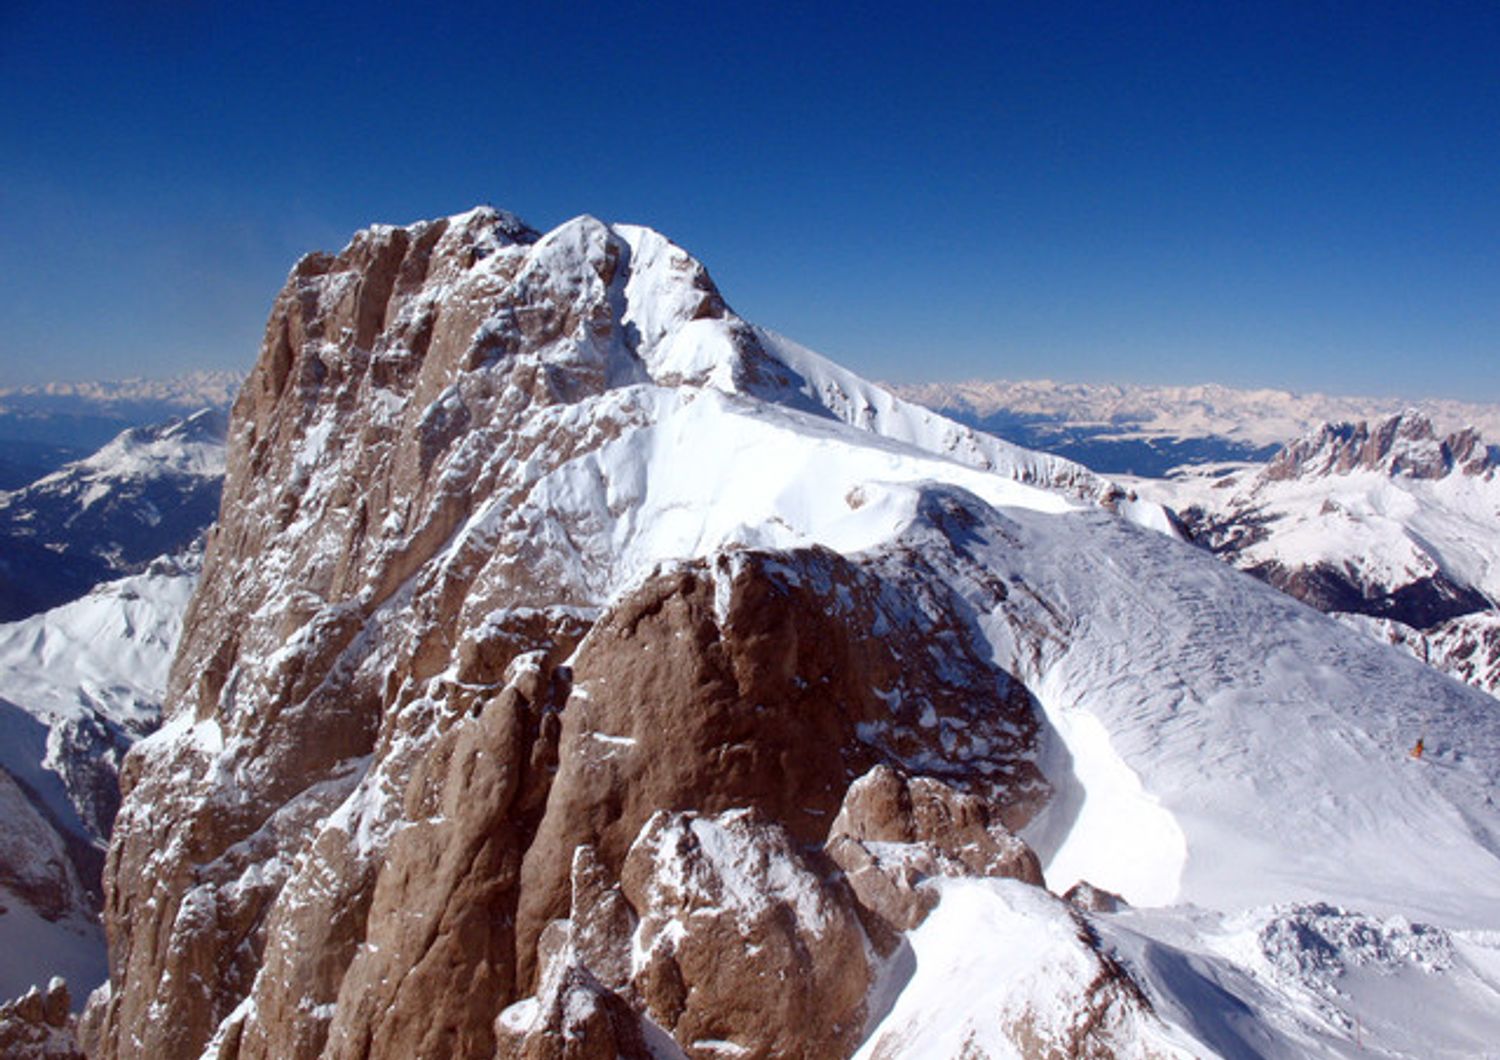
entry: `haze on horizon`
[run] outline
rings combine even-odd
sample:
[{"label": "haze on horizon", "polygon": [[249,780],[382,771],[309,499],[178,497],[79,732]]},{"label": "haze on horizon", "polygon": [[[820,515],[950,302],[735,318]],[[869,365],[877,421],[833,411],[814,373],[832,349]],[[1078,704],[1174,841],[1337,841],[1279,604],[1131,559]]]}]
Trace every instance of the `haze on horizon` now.
[{"label": "haze on horizon", "polygon": [[1069,3],[978,13],[964,6],[725,9],[673,4],[396,7],[21,4],[0,10],[0,158],[0,385],[250,367],[272,297],[301,253],[341,247],[354,230],[375,221],[406,222],[492,202],[545,229],[579,213],[654,226],[705,262],[736,311],[873,377],[910,381],[986,378],[1268,387],[1329,393],[1500,401],[1500,63],[1500,9],[1491,4],[1152,5],[1149,9]]}]

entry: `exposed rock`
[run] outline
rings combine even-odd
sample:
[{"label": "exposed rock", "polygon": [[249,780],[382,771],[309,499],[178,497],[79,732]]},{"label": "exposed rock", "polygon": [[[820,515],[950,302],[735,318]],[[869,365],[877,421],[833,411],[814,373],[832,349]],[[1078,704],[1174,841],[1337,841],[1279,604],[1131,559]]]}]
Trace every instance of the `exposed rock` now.
[{"label": "exposed rock", "polygon": [[830,830],[825,849],[846,876],[861,906],[876,917],[888,933],[916,929],[937,902],[937,892],[921,885],[934,877],[1005,877],[1043,886],[1041,867],[1035,853],[1021,840],[992,819],[984,801],[927,777],[908,778],[882,764],[851,785]]},{"label": "exposed rock", "polygon": [[35,986],[21,998],[0,1005],[0,1056],[8,1060],[86,1060],[75,1039],[69,992],[65,982],[55,977],[44,992]]},{"label": "exposed rock", "polygon": [[1409,410],[1402,414],[1374,422],[1364,421],[1324,424],[1319,430],[1284,447],[1269,463],[1265,473],[1267,480],[1278,481],[1297,477],[1346,474],[1355,470],[1368,470],[1416,479],[1438,479],[1455,471],[1469,476],[1490,476],[1500,463],[1472,427],[1440,439],[1429,418],[1419,412]]},{"label": "exposed rock", "polygon": [[[964,780],[990,799],[996,810],[1025,820],[1045,789],[1030,757],[1036,722],[1023,688],[998,673],[978,654],[978,644],[955,635],[948,651],[934,653],[934,631],[892,603],[882,578],[825,549],[793,553],[737,552],[719,557],[712,571],[693,563],[652,579],[600,620],[583,643],[574,662],[575,691],[563,716],[559,769],[537,837],[526,856],[518,929],[524,980],[528,953],[547,921],[567,915],[570,863],[579,844],[589,844],[609,871],[618,872],[624,853],[648,818],[662,807],[716,812],[753,806],[809,846],[823,843],[849,783],[876,763],[964,761]],[[975,816],[983,802],[975,795],[962,805]],[[961,731],[942,724],[952,716],[963,722]],[[891,697],[907,703],[906,710],[891,711]]]},{"label": "exposed rock", "polygon": [[650,1060],[655,1055],[646,1047],[637,1015],[621,998],[599,983],[585,968],[559,959],[545,972],[540,995],[505,1010],[496,1021],[495,1032],[497,1055],[526,1060]]},{"label": "exposed rock", "polygon": [[1489,609],[1489,600],[1476,589],[1456,582],[1440,569],[1396,586],[1383,585],[1349,566],[1339,567],[1324,563],[1289,568],[1276,561],[1249,567],[1248,572],[1322,611],[1357,613],[1379,618],[1388,618],[1417,629],[1431,629],[1451,619]]},{"label": "exposed rock", "polygon": [[641,917],[634,944],[641,955],[634,983],[652,1020],[669,1031],[690,1057],[713,1057],[726,1041],[752,1057],[849,1055],[864,1029],[865,998],[874,972],[866,958],[863,932],[844,895],[813,872],[786,831],[753,810],[739,809],[713,816],[661,812],[652,817],[631,849],[623,871],[623,892]]},{"label": "exposed rock", "polygon": [[1128,903],[1118,894],[1096,886],[1085,880],[1079,880],[1063,896],[1064,900],[1085,911],[1099,913],[1112,913],[1128,907]]}]

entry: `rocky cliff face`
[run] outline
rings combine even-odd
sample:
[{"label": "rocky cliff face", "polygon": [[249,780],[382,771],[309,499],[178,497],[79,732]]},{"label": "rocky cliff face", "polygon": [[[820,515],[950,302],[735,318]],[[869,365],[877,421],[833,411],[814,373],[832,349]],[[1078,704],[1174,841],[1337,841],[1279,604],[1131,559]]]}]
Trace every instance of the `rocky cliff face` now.
[{"label": "rocky cliff face", "polygon": [[[259,360],[234,406],[223,503],[171,677],[167,726],[131,752],[105,877],[111,984],[91,1002],[83,1034],[97,1058],[636,1055],[668,1038],[690,1056],[713,1056],[729,1041],[753,1055],[846,1055],[863,1036],[882,953],[923,915],[922,879],[957,873],[1040,879],[1036,861],[1015,836],[1049,794],[1036,762],[1039,721],[1026,688],[994,664],[975,606],[937,572],[967,569],[964,505],[934,496],[916,516],[934,540],[892,539],[882,499],[830,478],[770,519],[761,503],[811,476],[783,474],[775,440],[795,426],[799,461],[853,426],[883,431],[868,458],[892,474],[919,441],[946,466],[1058,489],[1046,504],[1112,503],[1120,494],[1073,464],[1021,452],[915,410],[740,321],[695,260],[653,232],[581,218],[543,236],[503,212],[480,210],[441,221],[363,231],[341,254],[304,257],[275,303]],[[824,549],[792,525],[803,505],[838,516],[847,548]],[[970,570],[967,582],[992,606],[1021,588]],[[734,430],[733,467],[702,465]]]},{"label": "rocky cliff face", "polygon": [[1500,464],[1495,451],[1483,443],[1478,431],[1471,427],[1440,437],[1429,418],[1419,412],[1410,411],[1380,420],[1327,424],[1281,449],[1264,472],[1270,482],[1305,476],[1348,474],[1356,470],[1374,471],[1390,476],[1402,476],[1414,479],[1438,479],[1455,472],[1467,476],[1490,478]]}]

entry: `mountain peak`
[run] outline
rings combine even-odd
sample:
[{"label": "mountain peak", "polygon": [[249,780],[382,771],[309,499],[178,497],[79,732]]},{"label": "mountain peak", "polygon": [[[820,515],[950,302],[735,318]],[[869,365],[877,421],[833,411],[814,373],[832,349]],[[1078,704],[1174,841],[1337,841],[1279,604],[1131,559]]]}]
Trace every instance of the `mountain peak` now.
[{"label": "mountain peak", "polygon": [[1471,427],[1440,437],[1428,416],[1419,410],[1410,409],[1380,420],[1326,423],[1283,448],[1271,461],[1264,476],[1271,481],[1345,474],[1363,470],[1412,479],[1440,479],[1456,471],[1466,475],[1486,475],[1500,465],[1495,449],[1484,444],[1477,430]]}]

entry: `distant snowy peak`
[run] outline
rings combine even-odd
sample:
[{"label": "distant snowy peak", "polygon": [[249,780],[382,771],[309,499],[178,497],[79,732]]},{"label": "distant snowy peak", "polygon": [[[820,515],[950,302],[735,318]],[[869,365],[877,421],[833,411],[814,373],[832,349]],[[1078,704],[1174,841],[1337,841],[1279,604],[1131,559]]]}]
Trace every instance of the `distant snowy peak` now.
[{"label": "distant snowy peak", "polygon": [[1410,410],[1382,420],[1325,424],[1285,447],[1268,465],[1264,476],[1273,482],[1302,477],[1345,474],[1358,470],[1377,471],[1391,477],[1401,476],[1413,479],[1439,479],[1455,472],[1470,476],[1492,477],[1500,462],[1500,449],[1486,445],[1477,429],[1470,426],[1440,438],[1430,418],[1417,410]]},{"label": "distant snowy peak", "polygon": [[[135,516],[153,526],[164,516],[145,494],[157,486],[190,488],[200,480],[218,480],[224,473],[227,414],[219,409],[204,409],[190,416],[153,426],[128,429],[89,457],[66,466],[23,489],[0,493],[0,526],[21,536],[53,537],[77,524],[83,512],[104,501],[118,502],[121,488],[142,503]],[[146,559],[182,545],[173,542],[138,558]]]},{"label": "distant snowy peak", "polygon": [[204,409],[187,417],[154,426],[128,429],[90,456],[67,465],[21,489],[0,493],[0,622],[19,619],[75,599],[100,582],[138,571],[158,556],[189,546],[216,518],[225,461],[226,413],[220,409]]},{"label": "distant snowy peak", "polygon": [[1500,598],[1500,475],[1500,454],[1471,426],[1441,436],[1426,413],[1410,410],[1384,419],[1323,424],[1282,449],[1269,463],[1181,469],[1166,480],[1137,482],[1136,490],[1179,511],[1194,538],[1232,564],[1382,640],[1402,646],[1422,660],[1492,694],[1500,690],[1500,655],[1496,603]]},{"label": "distant snowy peak", "polygon": [[62,482],[92,476],[115,478],[176,474],[217,477],[224,472],[224,452],[228,423],[227,411],[214,408],[204,408],[187,417],[160,424],[129,429],[89,457],[38,482],[37,487],[50,482]]}]

